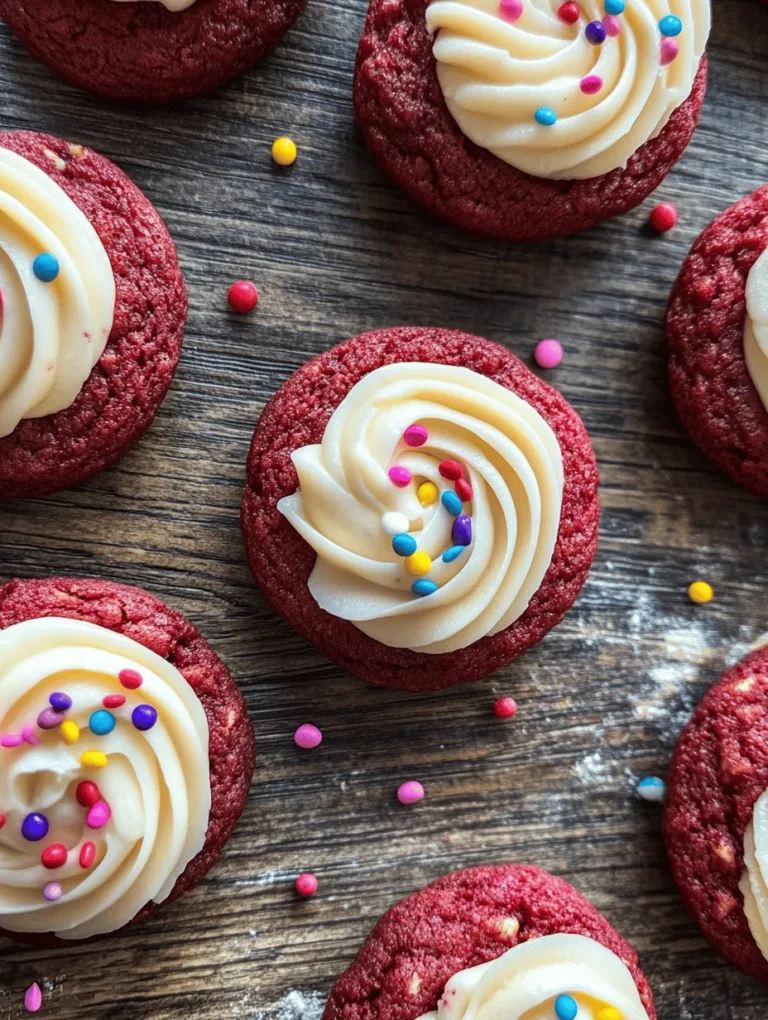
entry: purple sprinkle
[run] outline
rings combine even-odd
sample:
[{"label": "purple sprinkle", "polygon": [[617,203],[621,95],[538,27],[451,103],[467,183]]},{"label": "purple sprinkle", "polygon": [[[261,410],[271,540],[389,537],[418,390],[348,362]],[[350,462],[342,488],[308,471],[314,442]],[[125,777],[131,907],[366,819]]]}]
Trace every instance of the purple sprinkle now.
[{"label": "purple sprinkle", "polygon": [[452,528],[452,541],[454,545],[468,546],[471,542],[472,538],[472,528],[471,517],[466,514],[461,514],[454,520]]},{"label": "purple sprinkle", "polygon": [[23,819],[21,830],[22,836],[27,840],[31,842],[37,842],[44,838],[48,833],[49,829],[49,823],[47,819],[44,815],[37,813],[30,813]]},{"label": "purple sprinkle", "polygon": [[60,713],[52,708],[46,708],[37,716],[37,725],[42,729],[46,730],[53,729],[59,726],[62,721]]},{"label": "purple sprinkle", "polygon": [[50,695],[49,700],[51,706],[56,712],[61,713],[68,711],[72,706],[72,699],[67,694],[60,692],[55,692]]},{"label": "purple sprinkle", "polygon": [[586,26],[585,33],[589,42],[595,45],[600,45],[605,41],[607,33],[606,29],[602,22],[598,21],[593,21]]},{"label": "purple sprinkle", "polygon": [[157,711],[150,705],[143,704],[137,706],[132,713],[132,722],[135,728],[141,731],[148,731],[157,723]]},{"label": "purple sprinkle", "polygon": [[56,882],[51,882],[44,887],[43,894],[46,900],[50,902],[54,902],[60,899],[63,894],[63,889],[60,883]]}]

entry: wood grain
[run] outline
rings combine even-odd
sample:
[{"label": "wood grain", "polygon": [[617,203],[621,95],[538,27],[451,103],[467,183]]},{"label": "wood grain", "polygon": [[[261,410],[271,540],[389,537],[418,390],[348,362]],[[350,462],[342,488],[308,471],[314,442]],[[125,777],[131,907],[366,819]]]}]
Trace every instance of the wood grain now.
[{"label": "wood grain", "polygon": [[[357,135],[351,105],[352,62],[365,11],[362,0],[312,1],[273,58],[225,91],[168,111],[117,105],[74,91],[37,66],[4,32],[0,38],[0,112],[3,126],[40,129],[91,145],[117,161],[155,201],[177,241],[192,300],[188,336],[178,378],[152,430],[120,466],[79,489],[42,500],[0,505],[0,576],[98,575],[145,587],[192,617],[230,667],[246,694],[258,741],[258,769],[247,811],[219,866],[199,888],[144,927],[103,943],[52,954],[0,943],[0,1018],[19,1018],[24,988],[35,978],[44,983],[47,1020],[258,1018],[264,1020],[316,1020],[332,980],[346,966],[377,916],[396,899],[447,871],[484,862],[525,859],[573,880],[636,944],[657,996],[660,1020],[755,1020],[768,1012],[768,993],[716,959],[683,909],[671,885],[659,832],[659,810],[632,795],[638,776],[664,773],[675,736],[702,691],[764,631],[768,510],[717,474],[681,432],[666,394],[660,325],[667,293],[690,242],[716,212],[768,179],[768,13],[751,0],[716,0],[709,94],[700,129],[683,161],[657,194],[680,205],[681,225],[661,239],[643,229],[650,205],[574,239],[530,248],[462,236],[425,218],[379,176]],[[370,327],[405,323],[454,326],[502,341],[526,358],[542,335],[563,338],[567,358],[550,377],[582,413],[594,440],[603,475],[601,544],[593,572],[573,612],[536,650],[483,683],[429,697],[369,689],[332,669],[272,614],[249,578],[237,521],[249,437],[265,400],[309,356]],[[254,278],[263,294],[257,315],[240,319],[226,312],[226,286],[238,277]],[[268,145],[284,131],[298,140],[300,160],[287,172],[272,166]],[[304,720],[321,725],[326,741],[314,753],[296,750],[290,734]],[[717,586],[717,602],[699,609],[687,603],[685,586],[699,574]],[[428,798],[413,809],[399,807],[393,791],[407,777],[423,781]],[[303,868],[317,872],[322,889],[312,902],[297,902],[291,882]],[[521,710],[513,724],[495,721],[490,704],[501,693],[514,693]]]}]

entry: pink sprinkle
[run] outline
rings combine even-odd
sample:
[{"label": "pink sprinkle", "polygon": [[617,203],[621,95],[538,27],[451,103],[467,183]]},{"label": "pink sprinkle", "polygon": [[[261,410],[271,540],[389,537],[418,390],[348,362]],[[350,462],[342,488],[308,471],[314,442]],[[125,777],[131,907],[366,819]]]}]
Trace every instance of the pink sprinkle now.
[{"label": "pink sprinkle", "polygon": [[410,447],[419,447],[426,443],[428,436],[428,431],[423,425],[413,424],[407,428],[403,434],[403,438],[406,444]]},{"label": "pink sprinkle", "polygon": [[56,882],[51,882],[44,887],[43,894],[46,900],[50,902],[58,901],[63,896],[63,889],[60,883]]},{"label": "pink sprinkle", "polygon": [[98,829],[103,827],[109,820],[111,816],[111,809],[105,801],[99,800],[90,809],[86,818],[86,824],[91,829]]},{"label": "pink sprinkle", "polygon": [[679,53],[679,45],[676,40],[669,38],[665,38],[661,44],[661,55],[660,60],[662,66],[666,66],[673,62],[677,57]]},{"label": "pink sprinkle", "polygon": [[118,678],[123,687],[132,690],[139,688],[143,684],[143,679],[140,673],[136,670],[129,668],[125,668],[118,673]]},{"label": "pink sprinkle", "polygon": [[388,475],[393,484],[400,488],[403,488],[409,485],[412,479],[412,473],[406,468],[399,466],[394,466],[389,469]]},{"label": "pink sprinkle", "polygon": [[8,733],[0,735],[0,746],[7,748],[12,748],[20,746],[23,742],[23,737],[19,734]]},{"label": "pink sprinkle", "polygon": [[499,13],[501,17],[510,22],[514,22],[519,19],[523,12],[523,5],[522,0],[500,0],[499,7]]},{"label": "pink sprinkle", "polygon": [[321,730],[312,724],[303,724],[295,731],[294,738],[295,743],[300,747],[306,749],[312,749],[318,746],[322,742],[323,736]]},{"label": "pink sprinkle", "polygon": [[418,781],[407,781],[398,788],[397,797],[400,802],[405,805],[409,805],[417,802],[423,799],[425,795],[423,786]]},{"label": "pink sprinkle", "polygon": [[619,35],[621,31],[621,24],[618,18],[612,15],[609,15],[604,18],[602,22],[608,36],[611,37],[615,37]]},{"label": "pink sprinkle", "polygon": [[38,739],[32,726],[28,724],[25,724],[22,729],[22,739],[28,744],[33,746],[38,744]]},{"label": "pink sprinkle", "polygon": [[125,696],[117,694],[104,696],[102,704],[106,709],[118,708],[125,704],[126,700]]},{"label": "pink sprinkle", "polygon": [[303,873],[296,878],[295,887],[296,891],[300,896],[307,897],[312,897],[317,891],[319,883],[315,875],[311,873]]},{"label": "pink sprinkle", "polygon": [[544,339],[537,344],[534,353],[534,358],[537,364],[542,368],[548,369],[556,367],[561,363],[563,356],[563,351],[561,343],[554,339]]},{"label": "pink sprinkle", "polygon": [[495,702],[493,707],[496,717],[502,719],[508,719],[513,717],[517,713],[518,707],[514,699],[510,697],[502,697]]},{"label": "pink sprinkle", "polygon": [[580,83],[581,92],[587,95],[593,95],[599,93],[603,86],[603,79],[599,76],[595,75],[591,75],[583,78]]},{"label": "pink sprinkle", "polygon": [[42,1005],[42,993],[40,987],[37,983],[33,983],[25,992],[24,1001],[24,1005],[26,1010],[31,1013],[39,1011]]}]

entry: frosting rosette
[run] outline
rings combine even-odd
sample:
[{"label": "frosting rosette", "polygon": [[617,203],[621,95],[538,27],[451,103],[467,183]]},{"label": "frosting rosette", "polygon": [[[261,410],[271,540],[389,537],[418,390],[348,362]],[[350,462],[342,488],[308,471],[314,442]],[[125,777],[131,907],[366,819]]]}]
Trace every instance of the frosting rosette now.
[{"label": "frosting rosette", "polygon": [[[22,419],[43,417],[71,406],[103,352],[112,328],[115,300],[115,281],[106,251],[88,218],[52,178],[25,158],[0,147],[0,291],[2,295],[0,339],[0,437],[11,434]],[[41,271],[36,261],[42,256],[47,261]]]},{"label": "frosting rosette", "polygon": [[324,610],[355,625],[367,635],[388,646],[435,654],[454,651],[506,628],[522,615],[549,568],[558,533],[564,481],[561,451],[553,430],[533,406],[487,377],[462,367],[414,362],[393,364],[374,370],[355,384],[333,413],[319,443],[296,449],[291,455],[299,478],[299,490],[279,501],[278,509],[318,555],[308,583],[311,595]]},{"label": "frosting rosette", "polygon": [[0,632],[0,928],[15,932],[52,932],[62,939],[81,939],[114,931],[130,921],[147,903],[166,900],[189,862],[203,849],[210,810],[208,726],[203,706],[176,667],[129,638],[92,624],[63,618],[42,618],[16,624]]},{"label": "frosting rosette", "polygon": [[649,1020],[631,973],[624,962],[611,951],[594,940],[581,935],[563,933],[545,936],[520,943],[495,960],[457,973],[447,983],[436,1011],[424,1015],[420,1020],[552,1020],[560,1016],[578,1016],[579,1020],[601,1020],[601,1016],[626,1020]]},{"label": "frosting rosette", "polygon": [[625,6],[615,0],[616,15],[607,15],[604,0],[580,0],[578,20],[572,25],[558,15],[560,0],[433,0],[426,9],[427,28],[436,34],[434,49],[438,79],[449,110],[465,137],[522,171],[545,179],[587,179],[624,167],[636,150],[663,130],[673,112],[689,97],[710,30],[710,0],[627,0]]},{"label": "frosting rosette", "polygon": [[747,278],[746,291],[746,314],[744,334],[744,350],[745,360],[749,374],[767,411],[768,411],[768,249],[766,249],[753,265]]}]

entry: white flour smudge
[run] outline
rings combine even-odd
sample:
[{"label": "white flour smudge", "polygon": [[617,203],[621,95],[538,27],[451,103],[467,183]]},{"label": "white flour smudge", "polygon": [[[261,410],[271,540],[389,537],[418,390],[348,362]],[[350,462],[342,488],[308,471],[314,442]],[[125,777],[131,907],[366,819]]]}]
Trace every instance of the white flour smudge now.
[{"label": "white flour smudge", "polygon": [[258,1011],[253,1014],[253,1020],[321,1020],[327,999],[327,994],[316,990],[309,991],[293,990],[285,995],[277,1002]]}]

